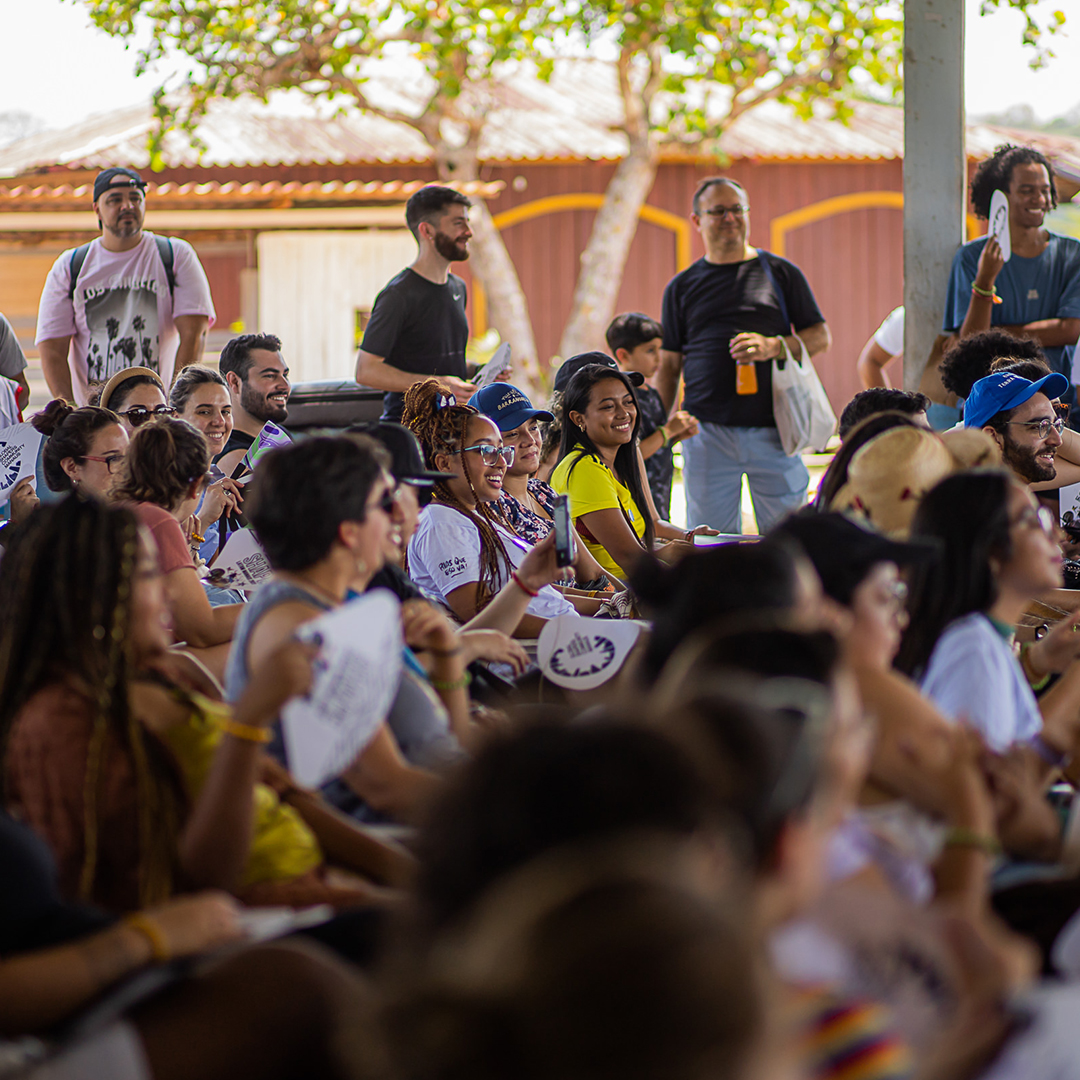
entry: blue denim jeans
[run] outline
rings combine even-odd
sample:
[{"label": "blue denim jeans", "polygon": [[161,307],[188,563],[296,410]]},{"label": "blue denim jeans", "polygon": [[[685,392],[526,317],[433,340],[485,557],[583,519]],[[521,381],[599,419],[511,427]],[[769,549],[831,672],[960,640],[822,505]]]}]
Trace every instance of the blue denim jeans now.
[{"label": "blue denim jeans", "polygon": [[726,533],[742,533],[740,504],[742,477],[747,476],[759,530],[763,534],[788,513],[801,507],[806,502],[809,474],[800,456],[790,457],[784,452],[776,428],[735,428],[701,421],[699,434],[682,442],[688,528],[704,523]]}]

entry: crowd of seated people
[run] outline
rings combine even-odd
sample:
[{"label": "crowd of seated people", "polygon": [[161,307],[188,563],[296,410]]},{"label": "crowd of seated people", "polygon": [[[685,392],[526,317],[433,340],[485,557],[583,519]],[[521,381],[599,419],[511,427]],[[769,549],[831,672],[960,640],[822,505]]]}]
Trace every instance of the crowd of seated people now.
[{"label": "crowd of seated people", "polygon": [[[1071,438],[1059,429],[1058,382],[1022,342],[996,330],[964,339],[945,360],[944,379],[965,401],[965,427],[939,435],[925,425],[926,398],[898,390],[866,391],[843,412],[840,447],[811,504],[757,539],[678,529],[657,512],[642,450],[641,365],[593,352],[564,362],[550,403],[500,381],[459,402],[432,378],[406,391],[402,420],[307,436],[214,469],[233,435],[233,384],[204,365],[187,366],[168,389],[149,368],[114,375],[88,407],[52,401],[31,422],[42,435],[37,494],[4,529],[0,572],[0,1078],[343,1077],[416,1080],[499,1077],[772,1080],[1045,1080],[1074,1074],[1080,1053],[1080,806],[1071,787],[1080,746],[1080,608],[1062,587],[1062,537],[1041,492],[1069,478]],[[328,626],[390,594],[393,614],[378,630],[396,672],[381,712],[345,681],[331,722],[365,732],[312,783],[291,717],[336,673]],[[597,698],[555,682],[542,643],[568,627],[579,644],[642,631]],[[212,576],[228,538],[247,527],[268,568],[259,583],[222,589]],[[573,550],[563,559],[556,523],[561,497],[569,500]]]}]

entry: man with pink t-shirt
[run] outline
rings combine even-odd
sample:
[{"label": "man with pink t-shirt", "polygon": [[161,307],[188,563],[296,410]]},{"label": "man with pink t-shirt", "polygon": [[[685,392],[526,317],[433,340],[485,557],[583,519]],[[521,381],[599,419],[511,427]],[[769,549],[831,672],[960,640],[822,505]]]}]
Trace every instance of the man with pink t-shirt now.
[{"label": "man with pink t-shirt", "polygon": [[40,301],[36,338],[44,374],[52,396],[86,405],[92,389],[126,367],[145,366],[158,372],[168,388],[176,372],[202,358],[206,334],[215,317],[207,277],[191,245],[179,238],[162,238],[143,230],[145,181],[131,168],[108,168],[97,175],[92,202],[103,234],[87,245],[63,252],[50,271]]}]

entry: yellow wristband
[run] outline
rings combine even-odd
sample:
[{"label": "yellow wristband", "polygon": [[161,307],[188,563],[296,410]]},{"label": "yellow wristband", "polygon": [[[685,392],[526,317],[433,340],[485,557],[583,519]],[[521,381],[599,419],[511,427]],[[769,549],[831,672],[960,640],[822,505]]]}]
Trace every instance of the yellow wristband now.
[{"label": "yellow wristband", "polygon": [[166,963],[171,959],[171,953],[166,938],[159,925],[150,917],[142,913],[135,913],[124,917],[123,924],[141,934],[149,941],[154,962],[159,963]]},{"label": "yellow wristband", "polygon": [[953,827],[946,833],[945,846],[972,848],[992,857],[999,857],[1002,853],[1002,846],[996,837],[978,833],[973,830],[962,827]]},{"label": "yellow wristband", "polygon": [[241,740],[263,744],[271,742],[272,734],[268,729],[244,724],[231,720],[222,720],[219,725],[225,733]]},{"label": "yellow wristband", "polygon": [[472,683],[472,678],[471,674],[467,670],[460,679],[449,681],[438,680],[429,677],[429,682],[432,687],[439,691],[452,691],[466,688]]}]

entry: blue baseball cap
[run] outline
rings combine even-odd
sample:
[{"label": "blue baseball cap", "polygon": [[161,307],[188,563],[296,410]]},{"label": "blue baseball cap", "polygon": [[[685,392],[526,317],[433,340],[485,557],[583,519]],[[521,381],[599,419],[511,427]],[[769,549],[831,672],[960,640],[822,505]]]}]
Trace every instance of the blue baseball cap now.
[{"label": "blue baseball cap", "polygon": [[1013,373],[997,372],[975,382],[965,402],[964,423],[965,428],[982,428],[994,416],[1000,412],[1022,405],[1037,393],[1042,393],[1050,399],[1058,398],[1068,390],[1070,384],[1067,378],[1059,373],[1051,373],[1036,381],[1031,381]]},{"label": "blue baseball cap", "polygon": [[554,420],[553,414],[547,411],[534,409],[529,399],[518,388],[506,383],[493,383],[482,388],[470,398],[468,404],[494,421],[501,432],[513,430],[529,420],[534,419],[550,422]]}]

